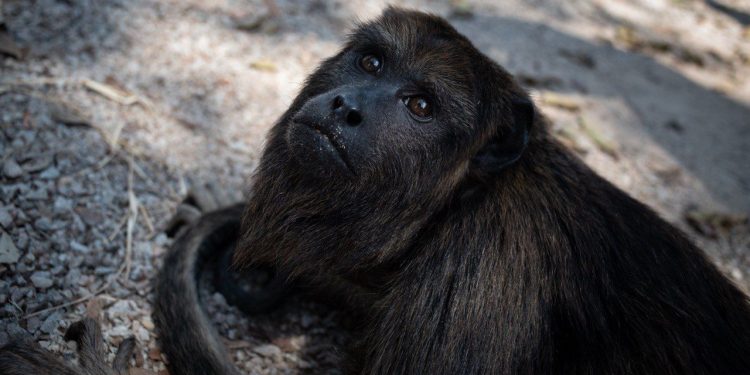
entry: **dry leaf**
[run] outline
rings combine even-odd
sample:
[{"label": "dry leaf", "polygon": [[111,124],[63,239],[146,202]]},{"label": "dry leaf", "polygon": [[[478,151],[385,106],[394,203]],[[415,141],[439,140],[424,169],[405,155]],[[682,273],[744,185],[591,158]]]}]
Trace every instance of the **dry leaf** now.
[{"label": "dry leaf", "polygon": [[272,61],[267,59],[263,59],[252,62],[250,65],[251,68],[258,70],[272,72],[276,72],[277,68],[276,64]]},{"label": "dry leaf", "polygon": [[87,317],[89,317],[93,319],[98,320],[101,315],[101,312],[105,303],[103,299],[99,297],[95,297],[88,301],[86,307],[86,313]]},{"label": "dry leaf", "polygon": [[709,238],[717,238],[721,235],[725,235],[737,226],[748,224],[748,216],[743,214],[724,213],[718,212],[706,211],[695,208],[689,208],[684,215],[687,223],[697,232],[702,235]]},{"label": "dry leaf", "polygon": [[87,79],[84,79],[82,82],[85,87],[111,100],[124,105],[130,105],[140,102],[139,98],[135,95],[107,84],[102,83]]},{"label": "dry leaf", "polygon": [[162,361],[161,353],[160,349],[155,347],[155,348],[150,349],[148,352],[148,356],[151,360],[156,361]]},{"label": "dry leaf", "polygon": [[470,19],[474,16],[474,12],[473,7],[467,0],[451,0],[451,17],[462,19]]},{"label": "dry leaf", "polygon": [[240,349],[252,347],[252,344],[246,341],[242,340],[224,340],[224,343],[227,348],[231,350],[238,349]]},{"label": "dry leaf", "polygon": [[584,145],[582,145],[578,138],[579,137],[567,128],[561,128],[553,133],[556,137],[563,145],[581,155],[584,155],[588,153],[588,151]]},{"label": "dry leaf", "polygon": [[574,112],[580,111],[580,105],[578,101],[573,98],[569,96],[547,91],[541,94],[540,99],[543,103],[560,108],[566,110]]},{"label": "dry leaf", "polygon": [[581,127],[585,133],[594,143],[600,150],[615,159],[619,159],[619,154],[618,154],[616,145],[610,140],[604,137],[599,131],[599,130],[587,123],[583,118],[579,118],[579,123]]}]

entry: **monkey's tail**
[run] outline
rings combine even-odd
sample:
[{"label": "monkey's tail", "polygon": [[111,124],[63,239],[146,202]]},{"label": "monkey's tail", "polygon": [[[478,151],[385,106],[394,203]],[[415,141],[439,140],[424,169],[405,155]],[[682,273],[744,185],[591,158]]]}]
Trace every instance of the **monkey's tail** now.
[{"label": "monkey's tail", "polygon": [[196,222],[189,226],[170,248],[156,282],[156,296],[154,318],[158,327],[162,351],[167,355],[169,372],[173,375],[237,375],[242,374],[233,364],[220,338],[200,304],[198,292],[198,282],[203,267],[208,260],[219,256],[237,239],[244,205],[240,204],[206,214]]}]

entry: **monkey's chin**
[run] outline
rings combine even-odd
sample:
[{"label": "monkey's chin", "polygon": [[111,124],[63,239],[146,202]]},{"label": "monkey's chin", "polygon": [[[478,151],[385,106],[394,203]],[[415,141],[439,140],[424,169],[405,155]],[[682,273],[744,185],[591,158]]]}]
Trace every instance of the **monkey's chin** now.
[{"label": "monkey's chin", "polygon": [[355,172],[348,162],[342,146],[335,143],[328,134],[311,125],[296,122],[292,122],[287,130],[286,138],[288,146],[293,157],[303,166],[305,170],[317,174],[332,174],[348,176],[354,176]]}]

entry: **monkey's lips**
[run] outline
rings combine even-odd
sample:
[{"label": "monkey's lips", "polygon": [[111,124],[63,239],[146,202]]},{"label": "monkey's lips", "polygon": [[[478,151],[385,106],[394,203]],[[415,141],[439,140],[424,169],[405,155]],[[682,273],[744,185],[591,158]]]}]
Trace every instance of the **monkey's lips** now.
[{"label": "monkey's lips", "polygon": [[[292,142],[293,149],[299,148],[306,153],[314,153],[322,160],[318,160],[324,163],[333,161],[336,166],[344,169],[350,173],[355,174],[346,151],[346,147],[336,132],[326,127],[315,123],[294,121],[293,126],[291,137],[301,137],[307,139],[298,139]],[[309,155],[300,155],[301,158],[309,158]],[[301,160],[304,162],[310,161],[308,160]]]}]

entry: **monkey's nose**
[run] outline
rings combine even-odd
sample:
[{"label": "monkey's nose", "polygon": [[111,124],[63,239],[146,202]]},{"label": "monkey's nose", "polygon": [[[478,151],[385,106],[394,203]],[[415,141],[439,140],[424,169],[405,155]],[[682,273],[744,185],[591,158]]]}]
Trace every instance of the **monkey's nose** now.
[{"label": "monkey's nose", "polygon": [[357,103],[343,95],[336,95],[332,102],[331,108],[337,119],[341,120],[350,126],[357,126],[361,124],[363,118]]}]

